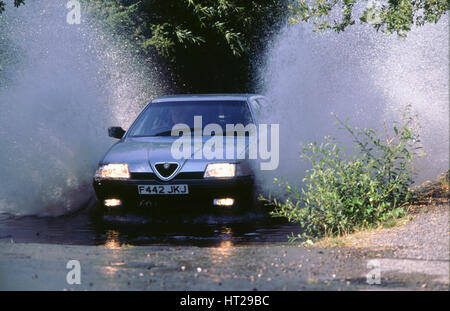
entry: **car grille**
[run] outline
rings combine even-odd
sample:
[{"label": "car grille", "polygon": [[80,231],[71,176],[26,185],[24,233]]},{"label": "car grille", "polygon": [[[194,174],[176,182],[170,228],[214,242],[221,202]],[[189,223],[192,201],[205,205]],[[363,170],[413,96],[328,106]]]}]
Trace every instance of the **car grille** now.
[{"label": "car grille", "polygon": [[[171,180],[188,179],[203,179],[203,172],[182,172],[178,174]],[[130,173],[130,175],[131,179],[138,180],[159,180],[159,179],[155,173]]]},{"label": "car grille", "polygon": [[179,165],[178,163],[160,163],[155,165],[155,168],[160,175],[165,178],[169,177],[170,176],[175,172]]}]

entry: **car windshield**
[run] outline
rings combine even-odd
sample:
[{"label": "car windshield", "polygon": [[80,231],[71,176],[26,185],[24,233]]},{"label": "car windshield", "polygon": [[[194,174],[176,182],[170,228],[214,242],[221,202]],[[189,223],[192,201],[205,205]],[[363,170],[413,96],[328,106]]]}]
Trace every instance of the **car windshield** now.
[{"label": "car windshield", "polygon": [[139,118],[131,129],[129,136],[133,137],[152,136],[170,136],[172,128],[177,124],[186,124],[193,132],[194,126],[194,116],[202,116],[202,133],[205,126],[209,124],[217,124],[222,127],[223,134],[226,130],[226,124],[233,124],[231,125],[241,124],[245,126],[252,122],[251,114],[246,101],[184,101],[180,102],[172,102],[152,103]]}]

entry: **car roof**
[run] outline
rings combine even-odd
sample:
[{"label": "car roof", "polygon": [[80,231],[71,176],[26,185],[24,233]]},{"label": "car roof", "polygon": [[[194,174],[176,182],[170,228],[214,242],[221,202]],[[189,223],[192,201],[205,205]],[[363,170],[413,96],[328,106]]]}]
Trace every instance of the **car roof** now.
[{"label": "car roof", "polygon": [[152,100],[152,103],[173,102],[194,101],[192,100],[199,101],[210,101],[219,100],[224,101],[231,100],[229,101],[242,100],[247,100],[252,97],[258,97],[263,96],[256,94],[181,94],[177,95],[173,95],[163,96]]}]

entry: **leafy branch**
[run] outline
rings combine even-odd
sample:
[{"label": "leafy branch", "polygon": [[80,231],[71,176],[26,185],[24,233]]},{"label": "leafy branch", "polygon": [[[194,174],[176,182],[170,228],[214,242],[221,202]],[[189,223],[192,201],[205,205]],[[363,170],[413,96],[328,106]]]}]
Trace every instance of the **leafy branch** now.
[{"label": "leafy branch", "polygon": [[[446,14],[450,7],[450,0],[346,0],[295,0],[293,4],[288,7],[293,15],[290,19],[290,23],[305,22],[311,22],[316,26],[315,31],[333,30],[337,32],[345,31],[348,27],[355,24],[357,19],[363,24],[368,24],[372,25],[374,29],[390,34],[395,33],[401,37],[406,37],[407,33],[411,30],[413,26],[422,26],[427,23],[437,23],[442,15]],[[364,9],[356,9],[357,5],[361,6],[365,5]],[[335,18],[337,12],[340,12],[340,18]],[[359,13],[359,17],[353,17]]]}]

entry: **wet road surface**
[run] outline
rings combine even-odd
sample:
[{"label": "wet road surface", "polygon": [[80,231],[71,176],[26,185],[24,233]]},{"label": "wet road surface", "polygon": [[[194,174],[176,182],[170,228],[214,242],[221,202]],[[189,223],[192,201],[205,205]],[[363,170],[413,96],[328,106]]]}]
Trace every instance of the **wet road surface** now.
[{"label": "wet road surface", "polygon": [[[427,261],[419,258],[406,258],[391,248],[331,248],[309,247],[287,243],[287,236],[298,231],[298,227],[262,213],[249,213],[235,216],[199,215],[187,217],[154,219],[140,216],[127,216],[99,220],[91,217],[87,209],[74,214],[58,217],[10,217],[3,214],[0,218],[0,290],[233,290],[448,290],[448,259]],[[69,284],[66,278],[69,271],[66,264],[73,260],[79,261],[81,268],[81,284]],[[439,235],[438,245],[448,243],[448,208],[435,217],[445,232]],[[367,276],[373,272],[373,266],[368,265],[375,260],[379,265],[380,284],[369,284]],[[432,214],[428,213],[416,218],[411,224],[416,224],[426,229]],[[399,239],[405,234],[395,234]]]},{"label": "wet road surface", "polygon": [[88,207],[74,214],[57,217],[38,217],[34,216],[14,217],[6,215],[0,215],[0,240],[13,241],[17,243],[38,243],[76,245],[104,245],[113,239],[119,244],[132,245],[173,245],[212,246],[217,245],[224,241],[228,241],[234,245],[243,244],[286,242],[291,234],[300,232],[299,226],[291,224],[284,220],[271,217],[267,212],[249,212],[236,215],[224,214],[209,214],[205,213],[193,215],[177,216],[171,215],[154,217],[146,215],[105,216],[101,218],[91,216]]}]

